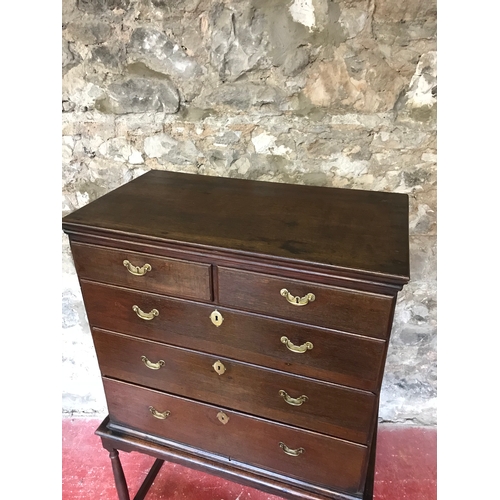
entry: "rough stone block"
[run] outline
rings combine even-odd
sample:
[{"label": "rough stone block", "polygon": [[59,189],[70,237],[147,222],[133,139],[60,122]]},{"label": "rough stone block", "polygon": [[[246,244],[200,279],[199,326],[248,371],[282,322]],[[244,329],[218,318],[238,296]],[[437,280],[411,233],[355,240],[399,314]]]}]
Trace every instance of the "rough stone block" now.
[{"label": "rough stone block", "polygon": [[70,23],[66,26],[65,35],[68,40],[75,42],[77,41],[86,45],[89,45],[101,43],[105,41],[110,37],[112,30],[109,24],[105,22],[99,21],[84,22],[80,21],[75,21]]},{"label": "rough stone block", "polygon": [[168,75],[181,77],[185,79],[195,78],[201,75],[202,70],[194,59],[186,55],[182,47],[177,43],[171,40],[161,31],[149,28],[137,28],[132,34],[130,41],[127,47],[127,52],[130,62],[138,61],[143,63],[151,69],[158,72]]},{"label": "rough stone block", "polygon": [[93,14],[103,13],[109,10],[119,9],[126,10],[130,5],[130,0],[77,0],[77,6],[79,10]]},{"label": "rough stone block", "polygon": [[120,83],[113,83],[108,88],[108,97],[96,103],[96,108],[103,112],[118,114],[153,112],[175,113],[179,110],[180,97],[177,89],[172,83],[167,80],[157,81],[140,78],[131,78]]}]

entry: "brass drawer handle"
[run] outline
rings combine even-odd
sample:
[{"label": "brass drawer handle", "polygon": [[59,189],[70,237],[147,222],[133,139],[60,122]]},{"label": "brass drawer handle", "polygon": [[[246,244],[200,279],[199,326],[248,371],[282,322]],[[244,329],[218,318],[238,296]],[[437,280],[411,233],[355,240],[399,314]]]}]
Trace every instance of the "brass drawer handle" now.
[{"label": "brass drawer handle", "polygon": [[280,389],[279,394],[279,395],[283,397],[284,401],[290,405],[295,406],[300,406],[309,399],[307,396],[303,395],[297,398],[293,398],[288,395],[286,391]]},{"label": "brass drawer handle", "polygon": [[137,305],[133,305],[132,310],[136,313],[138,317],[144,320],[151,320],[155,317],[159,315],[159,311],[157,309],[153,309],[148,313],[143,312]]},{"label": "brass drawer handle", "polygon": [[282,336],[280,340],[291,351],[295,353],[304,353],[308,350],[309,350],[313,349],[313,345],[311,342],[307,342],[300,346],[294,345],[286,336]]},{"label": "brass drawer handle", "polygon": [[298,456],[306,451],[305,450],[305,449],[301,447],[298,447],[300,448],[294,450],[289,448],[282,442],[280,442],[279,445],[282,450],[287,454],[291,456]]},{"label": "brass drawer handle", "polygon": [[158,362],[154,363],[149,360],[146,356],[142,356],[141,359],[145,365],[147,367],[153,370],[157,370],[164,366],[165,364],[164,360],[159,360]]},{"label": "brass drawer handle", "polygon": [[304,297],[294,296],[288,292],[288,290],[284,288],[280,292],[281,295],[286,298],[286,299],[289,303],[294,305],[297,306],[302,306],[306,305],[310,302],[313,302],[315,299],[315,295],[311,293],[306,294]]},{"label": "brass drawer handle", "polygon": [[166,410],[167,411],[161,412],[157,411],[153,406],[149,406],[149,410],[154,417],[158,419],[164,420],[165,419],[170,415],[170,411]]},{"label": "brass drawer handle", "polygon": [[128,260],[123,260],[123,264],[127,269],[130,273],[136,276],[142,276],[146,274],[147,272],[152,270],[152,269],[151,265],[147,263],[145,264],[141,267],[132,265]]}]

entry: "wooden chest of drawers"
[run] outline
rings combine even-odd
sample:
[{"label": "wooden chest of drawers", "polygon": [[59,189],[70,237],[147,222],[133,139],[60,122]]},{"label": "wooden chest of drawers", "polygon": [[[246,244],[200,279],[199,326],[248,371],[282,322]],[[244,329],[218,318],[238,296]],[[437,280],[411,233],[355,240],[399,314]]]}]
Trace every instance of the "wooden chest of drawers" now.
[{"label": "wooden chest of drawers", "polygon": [[97,431],[111,457],[120,500],[130,498],[116,450],[139,451],[158,458],[136,499],[143,497],[164,459],[200,469],[288,498],[323,499],[372,499],[378,404],[397,293],[409,279],[408,228],[408,199],[406,195],[226,179],[168,172],[151,171],[64,218],[62,227],[69,237],[105,389],[109,415]]}]

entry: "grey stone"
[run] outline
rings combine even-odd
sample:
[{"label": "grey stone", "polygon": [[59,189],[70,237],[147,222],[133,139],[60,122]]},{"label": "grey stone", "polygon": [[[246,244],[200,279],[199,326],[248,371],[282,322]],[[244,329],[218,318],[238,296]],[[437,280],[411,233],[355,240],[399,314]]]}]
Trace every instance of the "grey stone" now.
[{"label": "grey stone", "polygon": [[92,53],[92,57],[93,61],[103,64],[107,69],[120,69],[125,60],[125,54],[123,48],[119,45],[111,48],[105,45],[100,45],[93,49]]},{"label": "grey stone", "polygon": [[232,131],[229,131],[214,138],[214,144],[217,145],[223,145],[225,146],[238,143],[240,139],[239,135]]},{"label": "grey stone", "polygon": [[406,186],[411,187],[418,186],[424,184],[429,181],[431,174],[428,170],[421,168],[415,168],[417,169],[407,170],[403,172],[402,171],[402,175]]},{"label": "grey stone", "polygon": [[222,80],[234,81],[243,74],[256,68],[269,66],[269,62],[264,57],[266,53],[267,40],[264,36],[265,22],[262,12],[248,5],[234,9],[228,7],[221,3],[217,3],[210,13],[211,28],[212,32],[211,41],[211,62],[216,68]]},{"label": "grey stone", "polygon": [[86,45],[89,45],[101,43],[107,40],[110,36],[112,31],[109,24],[101,21],[89,22],[74,21],[68,24],[65,30],[65,35],[67,39],[74,42],[77,41]]},{"label": "grey stone", "polygon": [[112,10],[118,9],[125,10],[129,8],[130,4],[130,0],[77,0],[77,5],[78,9],[85,12],[93,14],[103,13],[107,11]]},{"label": "grey stone", "polygon": [[343,1],[340,5],[340,11],[339,22],[346,34],[346,38],[349,39],[353,38],[358,35],[371,24],[371,20],[372,12],[366,8],[366,4],[356,1],[352,2],[348,1]]},{"label": "grey stone", "polygon": [[243,178],[253,180],[266,180],[273,179],[279,181],[290,181],[290,176],[288,169],[290,161],[279,155],[266,155],[253,153],[242,156],[232,163],[229,172],[229,177]]},{"label": "grey stone", "polygon": [[63,39],[62,41],[62,64],[63,72],[66,73],[70,69],[76,66],[81,62],[81,58],[77,55],[71,50],[71,44]]},{"label": "grey stone", "polygon": [[413,281],[435,282],[437,278],[436,273],[436,236],[418,235],[410,236],[410,252],[411,256],[410,263],[410,273]]},{"label": "grey stone", "polygon": [[302,180],[304,184],[309,185],[322,186],[326,186],[330,184],[330,180],[326,173],[322,172],[311,172],[303,175]]},{"label": "grey stone", "polygon": [[166,134],[159,134],[147,138],[144,142],[144,150],[146,155],[151,158],[158,158],[162,164],[171,163],[177,165],[189,165],[196,164],[199,156],[202,156],[192,141],[178,141]]},{"label": "grey stone", "polygon": [[398,111],[398,118],[403,118],[405,114],[413,120],[420,122],[436,122],[437,92],[437,54],[434,50],[422,55],[419,61],[409,85],[409,89],[401,100]]},{"label": "grey stone", "polygon": [[408,46],[412,42],[424,39],[431,39],[435,38],[437,30],[437,22],[436,18],[428,18],[424,22],[418,21],[399,23],[377,22],[373,23],[373,31],[378,40],[384,44],[402,47]]},{"label": "grey stone", "polygon": [[403,3],[392,0],[376,0],[376,8],[373,15],[376,22],[391,22],[404,24],[409,21],[419,20],[424,21],[430,18],[436,18],[437,12],[437,6],[435,0],[421,0],[418,2],[413,2]]},{"label": "grey stone", "polygon": [[294,52],[290,51],[286,56],[283,65],[283,73],[287,76],[295,76],[301,72],[305,68],[309,62],[309,50],[305,47],[300,47]]},{"label": "grey stone", "polygon": [[245,110],[252,107],[268,104],[278,105],[284,100],[284,95],[279,89],[266,85],[261,85],[250,82],[238,82],[234,83],[229,83],[222,85],[214,90],[206,97],[205,102],[209,107],[213,105],[226,105],[241,110]]},{"label": "grey stone", "polygon": [[429,331],[429,327],[416,325],[406,325],[401,332],[399,336],[401,342],[407,345],[415,345],[424,343],[429,341],[433,333]]},{"label": "grey stone", "polygon": [[[232,149],[228,149],[222,150],[218,149],[214,149],[206,152],[206,157],[208,161],[214,168],[219,169],[227,170],[233,163],[237,159],[238,155],[236,151]],[[229,170],[230,172],[233,170]]]},{"label": "grey stone", "polygon": [[75,103],[71,102],[72,101],[63,100],[62,103],[62,111],[65,112],[70,112],[74,110],[75,108]]},{"label": "grey stone", "polygon": [[63,328],[71,327],[77,325],[82,320],[78,313],[76,309],[75,304],[77,301],[74,295],[68,291],[64,291],[62,299],[62,324]]},{"label": "grey stone", "polygon": [[201,68],[193,58],[187,56],[181,46],[170,39],[161,31],[149,28],[137,28],[132,34],[130,41],[127,47],[127,53],[130,61],[134,62],[138,61],[143,63],[151,69],[160,73],[168,75],[181,77],[184,79],[190,79],[199,77],[202,73]]},{"label": "grey stone", "polygon": [[140,78],[131,78],[121,83],[113,83],[108,88],[108,95],[106,99],[99,100],[96,104],[96,108],[105,113],[125,114],[130,113],[141,113],[155,111],[160,111],[166,113],[176,113],[179,108],[180,98],[176,87],[170,81],[158,81]]}]

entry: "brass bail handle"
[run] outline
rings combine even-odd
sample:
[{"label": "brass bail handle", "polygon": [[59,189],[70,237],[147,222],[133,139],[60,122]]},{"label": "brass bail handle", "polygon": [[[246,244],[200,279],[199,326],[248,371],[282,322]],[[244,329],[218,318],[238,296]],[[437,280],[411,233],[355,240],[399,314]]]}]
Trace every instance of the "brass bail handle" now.
[{"label": "brass bail handle", "polygon": [[282,442],[280,442],[279,445],[282,450],[288,455],[296,457],[305,452],[305,448],[300,447],[296,449],[292,449],[288,447]]},{"label": "brass bail handle", "polygon": [[308,401],[308,397],[305,395],[301,395],[301,396],[297,398],[293,398],[289,396],[287,392],[283,390],[279,390],[279,394],[284,400],[287,404],[294,406],[301,406],[304,402]]},{"label": "brass bail handle", "polygon": [[137,305],[133,305],[132,309],[136,314],[141,319],[149,321],[155,319],[153,318],[159,315],[159,311],[157,309],[153,309],[148,313],[145,312],[140,309]]},{"label": "brass bail handle", "polygon": [[280,294],[291,304],[297,306],[304,306],[311,302],[315,301],[315,295],[312,293],[307,293],[304,297],[294,296],[285,288],[280,290]]},{"label": "brass bail handle", "polygon": [[160,360],[157,362],[152,362],[144,355],[140,357],[142,361],[147,368],[154,370],[159,370],[161,367],[165,365],[165,361],[164,360]]},{"label": "brass bail handle", "polygon": [[286,345],[286,346],[291,352],[298,353],[304,353],[308,350],[314,349],[313,348],[313,344],[309,341],[299,346],[296,345],[291,342],[286,336],[282,336],[280,339],[281,342]]},{"label": "brass bail handle", "polygon": [[124,259],[123,264],[127,269],[130,273],[136,276],[144,276],[147,272],[152,270],[152,268],[150,264],[146,263],[141,267],[137,266],[135,266],[128,261],[129,260],[125,260]]},{"label": "brass bail handle", "polygon": [[170,414],[171,412],[168,410],[161,412],[157,411],[153,406],[149,406],[149,410],[154,417],[161,420],[165,420]]}]

